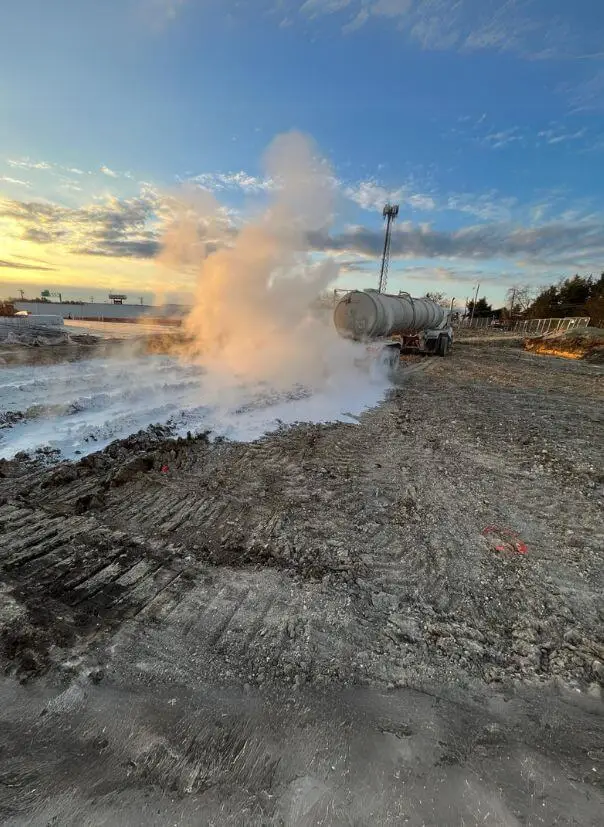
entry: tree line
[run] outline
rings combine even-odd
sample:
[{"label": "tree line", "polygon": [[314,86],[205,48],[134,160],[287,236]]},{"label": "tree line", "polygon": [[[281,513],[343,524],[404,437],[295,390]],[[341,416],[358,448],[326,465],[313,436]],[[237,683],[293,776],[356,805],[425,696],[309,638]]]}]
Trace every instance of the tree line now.
[{"label": "tree line", "polygon": [[[520,319],[579,317],[590,317],[592,325],[604,326],[604,272],[598,279],[576,275],[549,286],[539,289],[524,284],[508,289],[506,305],[495,309],[483,296],[477,300],[468,302],[465,313],[475,318],[490,317],[501,320]],[[427,293],[425,297],[446,305],[450,303],[444,293]]]}]

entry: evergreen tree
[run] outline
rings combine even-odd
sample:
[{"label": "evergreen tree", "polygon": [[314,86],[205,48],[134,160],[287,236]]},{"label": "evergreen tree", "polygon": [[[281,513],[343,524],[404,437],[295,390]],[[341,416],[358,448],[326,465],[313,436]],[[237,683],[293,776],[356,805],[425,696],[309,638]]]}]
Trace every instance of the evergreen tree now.
[{"label": "evergreen tree", "polygon": [[468,303],[468,314],[471,315],[474,307],[474,318],[481,317],[486,317],[493,314],[492,306],[487,302],[486,298],[482,297],[476,302],[475,309],[473,300]]}]

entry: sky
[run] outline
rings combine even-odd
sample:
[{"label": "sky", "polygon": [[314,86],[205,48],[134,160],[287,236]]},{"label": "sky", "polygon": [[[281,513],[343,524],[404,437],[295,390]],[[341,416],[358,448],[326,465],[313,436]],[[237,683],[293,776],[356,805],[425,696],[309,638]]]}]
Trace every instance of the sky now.
[{"label": "sky", "polygon": [[377,287],[384,228],[382,210],[387,200],[401,205],[393,236],[388,289],[420,295],[435,290],[463,302],[480,282],[480,293],[499,306],[512,286],[529,284],[536,288],[576,273],[599,274],[604,268],[604,3],[588,0],[106,0],[2,0],[0,36],[0,296],[60,291],[64,298],[102,300],[110,292],[126,293],[131,301],[186,300],[191,290],[191,273],[169,271],[161,262],[161,237],[181,187],[215,194],[235,228],[266,203],[275,184],[263,171],[263,154],[276,135],[296,129],[310,135],[332,168],[335,207],[332,225],[310,239],[313,259],[333,256],[341,266],[336,287],[353,288]]}]

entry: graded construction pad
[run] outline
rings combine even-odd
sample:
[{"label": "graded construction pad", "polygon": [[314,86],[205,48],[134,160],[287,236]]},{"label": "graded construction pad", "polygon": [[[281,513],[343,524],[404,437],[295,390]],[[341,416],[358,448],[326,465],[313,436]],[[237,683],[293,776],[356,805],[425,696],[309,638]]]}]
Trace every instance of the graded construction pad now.
[{"label": "graded construction pad", "polygon": [[[0,656],[7,675],[3,688],[0,811],[7,824],[270,824],[509,824],[598,823],[603,803],[601,689],[604,678],[602,590],[602,369],[582,362],[545,359],[515,349],[458,346],[450,360],[434,360],[353,423],[308,423],[280,429],[252,443],[191,438],[175,442],[155,428],[72,462],[48,463],[45,454],[0,463],[0,516],[2,581]],[[503,526],[527,546],[524,554],[484,529]]]}]

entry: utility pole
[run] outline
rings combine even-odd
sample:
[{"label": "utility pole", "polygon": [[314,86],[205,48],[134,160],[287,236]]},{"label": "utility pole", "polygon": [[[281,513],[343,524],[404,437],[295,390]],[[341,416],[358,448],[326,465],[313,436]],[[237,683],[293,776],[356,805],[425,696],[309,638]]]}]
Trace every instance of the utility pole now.
[{"label": "utility pole", "polygon": [[480,287],[480,283],[478,283],[476,289],[474,298],[473,305],[470,318],[469,327],[473,326],[472,325],[473,320],[475,312],[476,305],[478,298],[478,294]]},{"label": "utility pole", "polygon": [[383,216],[386,220],[386,229],[380,276],[378,290],[379,294],[385,292],[387,284],[391,240],[392,224],[399,212],[399,205],[394,205],[386,204],[383,210]]}]

